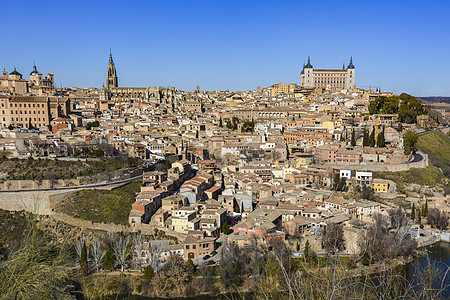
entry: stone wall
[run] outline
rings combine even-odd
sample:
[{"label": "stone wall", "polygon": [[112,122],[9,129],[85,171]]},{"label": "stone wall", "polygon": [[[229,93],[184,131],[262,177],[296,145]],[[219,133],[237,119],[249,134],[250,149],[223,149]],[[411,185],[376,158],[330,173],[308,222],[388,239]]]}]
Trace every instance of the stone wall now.
[{"label": "stone wall", "polygon": [[420,152],[423,158],[420,162],[414,162],[398,164],[374,163],[369,163],[366,165],[338,165],[326,164],[335,169],[346,169],[360,171],[384,172],[392,172],[407,171],[413,168],[426,168],[429,164],[428,159],[428,155],[424,153]]},{"label": "stone wall", "polygon": [[129,231],[129,226],[125,225],[110,223],[99,223],[86,220],[79,219],[65,214],[57,213],[51,213],[51,217],[57,221],[76,227],[83,229],[99,230],[104,231],[108,231],[110,230],[114,232],[118,232]]},{"label": "stone wall", "polygon": [[[6,180],[0,183],[0,191],[18,191],[25,190],[48,189],[59,188],[76,186],[92,184],[103,182],[109,178],[115,176],[122,176],[126,172],[122,170],[118,170],[107,174],[99,174],[91,176],[78,177],[75,179],[44,180]],[[141,175],[137,173],[136,175]]]},{"label": "stone wall", "polygon": [[38,181],[32,180],[5,180],[0,186],[0,190],[8,191],[21,190],[41,189],[45,189],[65,187],[77,186],[81,184],[79,179],[66,179],[64,180],[42,180]]},{"label": "stone wall", "polygon": [[41,215],[49,215],[51,212],[51,208],[49,200],[49,192],[19,192],[21,193],[13,192],[0,192],[0,208],[5,210],[14,211],[22,211],[22,210]]}]

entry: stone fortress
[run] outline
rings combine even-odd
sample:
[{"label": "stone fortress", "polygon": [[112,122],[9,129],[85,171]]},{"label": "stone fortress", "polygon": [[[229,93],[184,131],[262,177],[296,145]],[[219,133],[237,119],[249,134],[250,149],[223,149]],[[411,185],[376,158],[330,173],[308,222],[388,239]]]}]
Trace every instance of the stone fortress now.
[{"label": "stone fortress", "polygon": [[314,69],[310,61],[310,57],[308,57],[308,63],[303,65],[303,68],[301,72],[301,85],[306,88],[321,88],[346,89],[352,89],[355,85],[355,66],[353,65],[352,58],[350,58],[350,62],[348,66],[343,65],[342,69]]}]

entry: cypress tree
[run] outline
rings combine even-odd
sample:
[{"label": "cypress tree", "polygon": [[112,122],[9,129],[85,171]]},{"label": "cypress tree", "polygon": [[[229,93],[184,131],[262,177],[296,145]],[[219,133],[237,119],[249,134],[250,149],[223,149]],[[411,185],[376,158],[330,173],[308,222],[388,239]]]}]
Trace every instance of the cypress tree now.
[{"label": "cypress tree", "polygon": [[87,244],[83,243],[82,250],[81,249],[80,265],[80,269],[82,276],[87,276],[88,274],[88,269],[87,254],[87,250],[86,245]]},{"label": "cypress tree", "polygon": [[154,272],[153,268],[149,265],[144,269],[143,275],[143,279],[148,279],[146,280],[150,279],[154,277]]},{"label": "cypress tree", "polygon": [[222,127],[223,126],[222,122],[222,118],[220,116],[219,123],[219,127]]},{"label": "cypress tree", "polygon": [[375,145],[375,126],[374,126],[371,133],[369,137],[369,146],[374,147]]},{"label": "cypress tree", "polygon": [[115,264],[115,257],[110,247],[107,247],[106,252],[104,258],[104,265],[106,269],[111,270],[114,268]]},{"label": "cypress tree", "polygon": [[428,200],[426,200],[424,207],[423,215],[426,216],[427,216],[428,212]]},{"label": "cypress tree", "polygon": [[363,135],[363,146],[369,146],[369,136],[368,132],[366,128],[364,128]]},{"label": "cypress tree", "polygon": [[415,207],[414,203],[413,203],[411,211],[411,219],[414,220],[415,220]]},{"label": "cypress tree", "polygon": [[380,147],[385,147],[385,126],[383,126],[383,130],[378,135],[377,142],[377,146]]},{"label": "cypress tree", "polygon": [[352,129],[351,142],[351,146],[355,146],[356,144],[356,140],[355,131],[356,130]]}]

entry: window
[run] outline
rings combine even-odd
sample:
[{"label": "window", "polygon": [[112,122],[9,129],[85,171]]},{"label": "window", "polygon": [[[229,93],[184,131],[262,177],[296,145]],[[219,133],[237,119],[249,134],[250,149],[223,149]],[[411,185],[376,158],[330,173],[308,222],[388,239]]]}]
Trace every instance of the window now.
[{"label": "window", "polygon": [[193,249],[196,249],[196,245],[193,245]]},{"label": "window", "polygon": [[188,245],[186,245],[186,249],[190,249],[190,246]]}]

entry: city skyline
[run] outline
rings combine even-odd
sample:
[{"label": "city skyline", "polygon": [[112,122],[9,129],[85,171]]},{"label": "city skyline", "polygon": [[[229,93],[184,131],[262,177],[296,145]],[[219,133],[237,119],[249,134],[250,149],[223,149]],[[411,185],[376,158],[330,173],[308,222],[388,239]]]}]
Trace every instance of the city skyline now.
[{"label": "city skyline", "polygon": [[198,84],[201,90],[254,90],[258,86],[265,87],[279,82],[300,84],[300,72],[309,55],[315,68],[341,68],[352,56],[358,72],[356,86],[364,88],[371,86],[398,93],[404,91],[419,96],[449,96],[450,92],[445,71],[450,65],[445,55],[449,42],[441,38],[450,27],[444,15],[450,5],[440,0],[426,5],[415,1],[393,3],[361,4],[351,1],[338,6],[330,0],[319,4],[304,2],[239,2],[215,3],[203,2],[187,3],[175,1],[159,2],[137,2],[132,6],[117,2],[97,2],[93,4],[57,4],[53,1],[46,1],[44,6],[40,3],[17,1],[6,6],[6,22],[14,25],[3,38],[14,42],[0,50],[0,67],[10,72],[15,68],[27,78],[35,60],[39,72],[55,74],[55,86],[101,87],[105,82],[105,73],[110,47],[116,64],[119,86],[172,86],[184,90],[194,90]]}]

